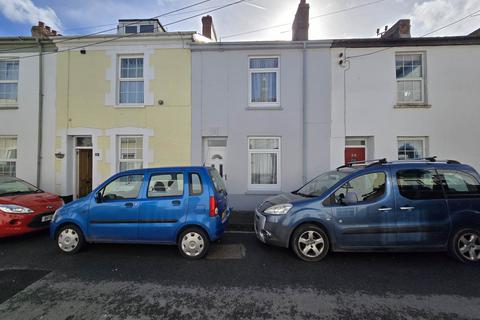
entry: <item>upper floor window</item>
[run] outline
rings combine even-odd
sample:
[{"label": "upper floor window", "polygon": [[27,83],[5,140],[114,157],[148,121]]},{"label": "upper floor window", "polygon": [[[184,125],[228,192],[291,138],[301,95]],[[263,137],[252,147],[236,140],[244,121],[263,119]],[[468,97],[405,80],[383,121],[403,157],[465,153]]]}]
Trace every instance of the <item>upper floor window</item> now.
[{"label": "upper floor window", "polygon": [[279,57],[249,57],[249,105],[256,106],[279,106]]},{"label": "upper floor window", "polygon": [[144,63],[143,57],[120,57],[119,76],[119,84],[118,88],[119,98],[119,104],[144,104]]},{"label": "upper floor window", "polygon": [[146,33],[154,33],[155,29],[155,26],[152,24],[148,24],[144,25],[129,25],[125,26],[125,33],[127,34]]},{"label": "upper floor window", "polygon": [[249,150],[249,189],[280,189],[280,138],[254,137],[248,138]]},{"label": "upper floor window", "polygon": [[17,149],[17,138],[13,136],[0,136],[0,175],[16,176],[16,171]]},{"label": "upper floor window", "polygon": [[398,137],[398,160],[420,159],[426,157],[426,147],[427,137]]},{"label": "upper floor window", "polygon": [[119,157],[118,161],[119,165],[119,170],[120,172],[133,169],[139,169],[143,168],[143,138],[136,136],[120,136],[119,139]]},{"label": "upper floor window", "polygon": [[19,68],[19,60],[0,60],[0,107],[3,105],[18,105],[18,90]]},{"label": "upper floor window", "polygon": [[398,103],[425,103],[424,76],[424,53],[410,53],[406,54],[402,53],[396,53],[396,68],[397,90],[397,97]]}]

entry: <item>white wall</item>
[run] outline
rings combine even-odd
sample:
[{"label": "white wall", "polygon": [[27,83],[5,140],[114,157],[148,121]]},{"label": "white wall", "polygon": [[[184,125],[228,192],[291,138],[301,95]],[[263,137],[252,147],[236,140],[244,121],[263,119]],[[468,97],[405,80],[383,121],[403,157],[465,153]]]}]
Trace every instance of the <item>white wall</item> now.
[{"label": "white wall", "polygon": [[[344,72],[346,76],[346,136],[374,136],[374,157],[397,160],[397,136],[428,136],[428,156],[436,155],[440,159],[455,159],[472,165],[480,170],[480,149],[478,145],[480,110],[480,66],[476,61],[480,55],[480,46],[438,46],[434,47],[404,47],[392,48],[372,55],[349,59],[349,69],[338,66],[338,53],[344,52],[345,48],[333,48],[331,57],[332,71],[332,148],[331,166],[335,167],[343,162],[345,130],[344,121]],[[426,91],[428,108],[395,108],[397,95],[395,69],[395,52],[424,52],[426,56]],[[360,49],[348,48],[345,56],[354,56],[375,51],[380,48],[368,48]]]}]

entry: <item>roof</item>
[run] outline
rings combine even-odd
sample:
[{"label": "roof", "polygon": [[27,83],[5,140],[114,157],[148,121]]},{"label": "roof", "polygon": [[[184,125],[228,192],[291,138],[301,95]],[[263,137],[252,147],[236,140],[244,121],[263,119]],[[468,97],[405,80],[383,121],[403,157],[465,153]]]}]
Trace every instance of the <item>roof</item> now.
[{"label": "roof", "polygon": [[406,38],[393,39],[377,38],[344,39],[337,39],[332,41],[332,47],[345,47],[356,48],[379,47],[390,47],[413,46],[435,46],[458,45],[480,45],[480,37],[471,35],[467,36],[460,36],[438,37],[428,37]]}]

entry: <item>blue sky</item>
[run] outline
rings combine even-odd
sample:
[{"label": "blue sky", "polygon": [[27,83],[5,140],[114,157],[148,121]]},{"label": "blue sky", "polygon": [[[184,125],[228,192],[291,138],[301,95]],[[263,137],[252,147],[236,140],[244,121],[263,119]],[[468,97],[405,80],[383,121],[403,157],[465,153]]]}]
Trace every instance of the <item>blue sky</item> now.
[{"label": "blue sky", "polygon": [[[0,0],[0,36],[30,35],[30,27],[40,19],[64,34],[84,34],[115,27],[117,20],[123,18],[148,18],[200,1],[198,0],[144,0],[140,1],[124,0]],[[412,18],[412,34],[419,36],[465,16],[480,9],[480,0],[383,0],[355,9],[311,20],[310,39],[358,37],[374,37],[376,29],[392,24],[400,18]],[[223,41],[246,40],[259,40],[276,39],[287,40],[291,37],[290,26],[299,0],[248,0],[228,8],[212,13],[217,32]],[[374,2],[376,0],[307,0],[311,7],[310,15],[313,17]],[[189,16],[204,12],[236,0],[211,0],[202,5],[189,9],[185,13],[172,15],[161,18],[162,23],[166,24]],[[459,35],[469,33],[480,27],[480,13],[444,30],[434,35]],[[169,31],[200,31],[200,16],[187,21],[170,26]],[[288,25],[236,36],[233,35],[280,24]]]}]

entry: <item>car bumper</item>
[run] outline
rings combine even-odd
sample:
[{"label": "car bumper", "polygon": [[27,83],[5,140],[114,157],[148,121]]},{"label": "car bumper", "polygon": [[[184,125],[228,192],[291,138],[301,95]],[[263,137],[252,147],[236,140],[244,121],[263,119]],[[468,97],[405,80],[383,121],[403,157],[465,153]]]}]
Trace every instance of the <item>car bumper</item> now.
[{"label": "car bumper", "polygon": [[254,227],[255,233],[257,237],[260,241],[264,243],[282,247],[288,247],[289,239],[289,234],[288,229],[283,226],[282,221],[285,218],[282,216],[275,216],[265,215],[261,213],[257,210],[255,210]]},{"label": "car bumper", "polygon": [[46,221],[42,221],[43,217],[54,215],[50,212],[45,213],[31,215],[15,214],[2,214],[0,218],[0,237],[6,237],[24,234],[37,231],[42,230],[48,229],[50,220]]},{"label": "car bumper", "polygon": [[215,241],[222,237],[225,231],[229,221],[229,219],[231,215],[231,211],[230,209],[226,209],[222,214],[220,214],[214,218],[216,220],[215,225],[215,232],[210,234],[211,241]]}]

